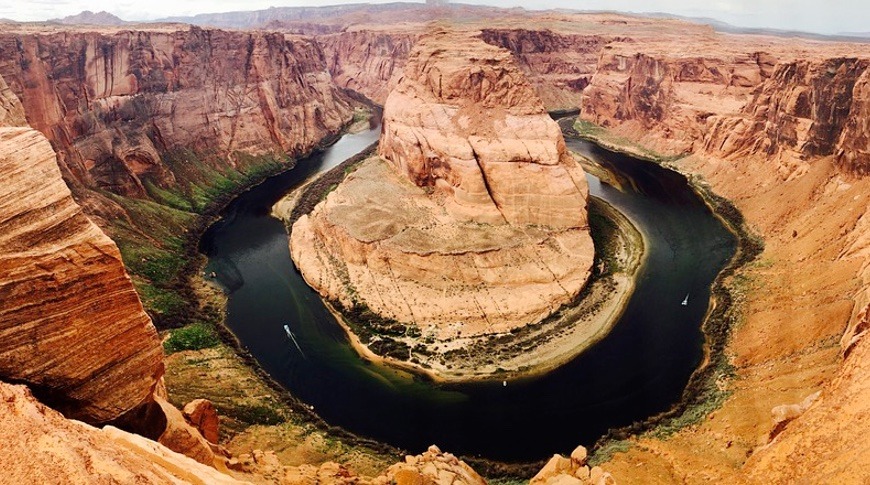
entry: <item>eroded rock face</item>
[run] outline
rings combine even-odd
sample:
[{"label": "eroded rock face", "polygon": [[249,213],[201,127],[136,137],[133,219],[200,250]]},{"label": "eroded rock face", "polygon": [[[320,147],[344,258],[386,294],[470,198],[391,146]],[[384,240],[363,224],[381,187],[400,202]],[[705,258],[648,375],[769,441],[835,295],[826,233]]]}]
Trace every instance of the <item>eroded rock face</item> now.
[{"label": "eroded rock face", "polygon": [[618,45],[602,55],[590,84],[584,91],[581,103],[581,119],[612,129],[648,146],[666,153],[679,153],[691,151],[701,142],[707,130],[708,118],[719,114],[732,113],[742,107],[749,98],[751,90],[770,74],[770,55],[763,53],[723,53],[716,56],[680,56],[670,53],[635,51],[636,46],[630,44]]},{"label": "eroded rock face", "polygon": [[418,32],[370,31],[348,31],[335,34],[319,36],[315,39],[324,52],[327,64],[334,81],[338,86],[353,90],[364,95],[379,104],[384,103],[396,78],[401,74],[411,49],[419,36]]},{"label": "eroded rock face", "polygon": [[870,138],[870,127],[868,123],[870,63],[865,59],[832,58],[834,59],[795,61],[778,65],[771,77],[761,84],[757,93],[746,105],[739,116],[725,116],[712,119],[710,129],[705,142],[705,148],[719,155],[742,155],[764,153],[777,158],[788,173],[800,169],[802,160],[833,155],[837,163],[846,170],[858,174],[870,174],[870,154],[867,142]]},{"label": "eroded rock face", "polygon": [[394,483],[398,485],[439,484],[483,485],[488,483],[469,466],[464,462],[451,454],[442,452],[438,447],[433,445],[427,451],[420,455],[406,457],[404,463],[398,463],[390,467],[385,474],[373,481],[374,484],[387,483]]},{"label": "eroded rock face", "polygon": [[613,477],[598,466],[590,467],[587,463],[587,450],[582,446],[578,446],[568,458],[555,454],[546,464],[530,481],[530,485],[612,485],[616,483]]},{"label": "eroded rock face", "polygon": [[216,410],[212,402],[206,399],[195,399],[184,406],[183,410],[183,414],[186,420],[199,431],[205,439],[212,443],[218,443],[219,437],[219,418]]},{"label": "eroded rock face", "polygon": [[589,83],[592,76],[595,72],[598,59],[604,46],[620,38],[604,35],[563,34],[549,30],[525,29],[493,29],[482,30],[482,39],[487,43],[507,49],[513,54],[518,65],[522,69],[533,86],[547,109],[574,109],[579,106],[582,93]]},{"label": "eroded rock face", "polygon": [[187,30],[113,31],[96,32],[78,31],[50,34],[0,34],[0,73],[22,101],[30,125],[45,134],[58,153],[62,172],[80,198],[82,189],[101,189],[125,196],[149,197],[149,184],[164,188],[182,187],[201,167],[186,168],[186,163],[207,164],[219,173],[244,168],[251,162],[243,155],[280,154],[298,155],[307,152],[327,136],[338,132],[352,114],[348,98],[333,84],[320,48],[310,39],[263,32],[231,32],[193,28]]},{"label": "eroded rock face", "polygon": [[508,52],[485,43],[473,34],[439,32],[419,40],[401,78],[386,104],[379,155],[363,163],[308,216],[301,217],[292,228],[291,245],[292,257],[308,282],[325,297],[349,309],[367,308],[376,314],[412,326],[425,337],[461,345],[461,338],[498,333],[541,320],[572,300],[584,286],[589,275],[594,251],[587,225],[586,205],[587,187],[583,171],[566,150],[559,128],[547,115],[541,103]]},{"label": "eroded rock face", "polygon": [[452,198],[446,205],[455,217],[482,223],[532,224],[563,228],[586,226],[586,184],[583,172],[567,152],[558,125],[548,117],[536,93],[513,61],[509,52],[484,43],[474,35],[441,32],[425,37],[416,44],[402,77],[386,102],[379,154],[418,186],[441,190]]},{"label": "eroded rock face", "polygon": [[155,329],[145,312],[126,272],[116,245],[82,213],[63,181],[52,148],[44,136],[30,128],[0,127],[0,181],[4,188],[0,193],[0,359],[0,376],[31,385],[40,397],[68,416],[91,422],[104,422],[114,419],[147,400],[163,371],[161,346]]}]

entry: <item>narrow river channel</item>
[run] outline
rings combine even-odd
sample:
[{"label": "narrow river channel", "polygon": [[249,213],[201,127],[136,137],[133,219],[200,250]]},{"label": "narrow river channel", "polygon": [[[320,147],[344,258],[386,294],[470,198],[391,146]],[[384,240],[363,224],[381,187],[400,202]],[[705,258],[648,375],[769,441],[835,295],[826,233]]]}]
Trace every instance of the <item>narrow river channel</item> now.
[{"label": "narrow river channel", "polygon": [[[567,454],[578,444],[590,445],[610,428],[626,425],[667,409],[679,399],[689,377],[702,358],[703,335],[699,329],[708,306],[712,281],[734,253],[736,240],[690,188],[683,176],[653,164],[605,150],[585,140],[566,138],[569,148],[601,163],[624,180],[620,191],[589,175],[590,193],[610,203],[630,218],[646,237],[648,256],[639,273],[637,287],[620,321],[606,338],[569,363],[545,376],[522,381],[440,386],[366,363],[350,347],[342,330],[292,265],[284,223],[269,216],[272,204],[311,175],[341,163],[378,139],[379,127],[359,134],[346,135],[323,153],[300,161],[294,169],[269,179],[235,199],[202,238],[201,251],[209,257],[207,272],[213,271],[228,294],[227,324],[268,373],[332,425],[418,453],[433,443],[450,452],[508,462],[536,461],[558,452]],[[286,336],[283,326],[288,324],[298,339],[299,349]]]}]

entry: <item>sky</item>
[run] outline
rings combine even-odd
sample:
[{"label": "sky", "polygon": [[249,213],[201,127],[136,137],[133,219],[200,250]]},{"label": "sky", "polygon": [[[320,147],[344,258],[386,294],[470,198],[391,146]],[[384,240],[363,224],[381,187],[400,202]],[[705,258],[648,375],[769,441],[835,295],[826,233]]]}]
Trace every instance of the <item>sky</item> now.
[{"label": "sky", "polygon": [[[661,12],[689,16],[710,17],[743,27],[762,27],[830,34],[845,32],[870,32],[870,3],[866,0],[693,0],[462,0],[463,3],[508,7],[519,6],[530,9],[568,8],[579,10],[610,10],[641,13],[648,12]],[[85,10],[97,11],[105,10],[127,20],[151,20],[165,17],[240,10],[252,10],[288,6],[319,6],[343,3],[357,3],[361,1],[321,0],[152,0],[144,2],[140,0],[0,0],[0,17],[23,21],[44,20],[72,15]],[[384,3],[393,0],[374,0],[369,3]]]}]

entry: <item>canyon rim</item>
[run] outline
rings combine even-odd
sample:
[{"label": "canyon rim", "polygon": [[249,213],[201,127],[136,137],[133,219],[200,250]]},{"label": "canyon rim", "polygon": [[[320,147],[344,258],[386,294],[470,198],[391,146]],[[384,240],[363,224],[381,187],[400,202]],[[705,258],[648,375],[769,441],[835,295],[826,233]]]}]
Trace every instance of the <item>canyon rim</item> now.
[{"label": "canyon rim", "polygon": [[[693,21],[602,13],[394,4],[239,12],[147,24],[89,25],[0,21],[0,208],[0,438],[15,445],[0,460],[6,473],[0,481],[52,483],[64,475],[82,481],[225,483],[480,483],[499,474],[434,447],[405,454],[331,430],[260,371],[222,325],[222,297],[202,274],[197,239],[230,198],[333,140],[377,105],[385,106],[379,151],[350,170],[311,214],[299,219],[291,232],[293,257],[308,281],[342,311],[357,311],[399,332],[463,347],[472,336],[508,332],[544,318],[572,300],[594,272],[584,175],[546,111],[580,110],[572,129],[589,140],[676,169],[745,229],[759,254],[722,278],[713,308],[729,308],[726,327],[708,328],[707,385],[652,427],[618,430],[587,455],[585,448],[518,474],[535,483],[865,483],[870,477],[867,314],[870,297],[868,200],[870,60],[862,40],[810,39],[762,33],[724,33]],[[83,21],[117,22],[100,14],[79,17]],[[382,351],[411,346],[394,338]],[[461,296],[444,291],[459,284]]]}]

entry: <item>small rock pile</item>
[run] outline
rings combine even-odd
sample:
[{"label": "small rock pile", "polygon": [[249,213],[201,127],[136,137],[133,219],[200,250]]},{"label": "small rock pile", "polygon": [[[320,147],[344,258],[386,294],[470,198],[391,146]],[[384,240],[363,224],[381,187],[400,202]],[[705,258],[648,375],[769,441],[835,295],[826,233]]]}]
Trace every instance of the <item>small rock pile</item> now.
[{"label": "small rock pile", "polygon": [[589,467],[587,463],[587,450],[582,446],[578,446],[571,454],[569,459],[558,454],[554,455],[548,462],[530,481],[530,485],[612,485],[617,483],[611,475],[598,466]]}]

